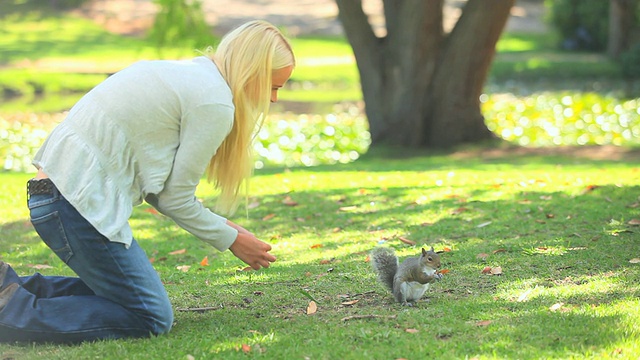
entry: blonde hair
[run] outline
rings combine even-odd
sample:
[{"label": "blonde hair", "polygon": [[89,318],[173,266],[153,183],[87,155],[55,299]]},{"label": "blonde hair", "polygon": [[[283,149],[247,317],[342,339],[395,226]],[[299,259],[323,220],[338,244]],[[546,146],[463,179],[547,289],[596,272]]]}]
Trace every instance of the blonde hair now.
[{"label": "blonde hair", "polygon": [[253,156],[252,145],[253,139],[269,110],[272,82],[272,71],[295,65],[295,59],[289,42],[277,28],[268,22],[258,20],[245,23],[223,37],[212,57],[232,92],[235,109],[233,128],[210,161],[207,171],[207,177],[220,191],[216,210],[231,214],[236,210],[241,187],[244,182],[248,189],[248,181],[253,172]]}]

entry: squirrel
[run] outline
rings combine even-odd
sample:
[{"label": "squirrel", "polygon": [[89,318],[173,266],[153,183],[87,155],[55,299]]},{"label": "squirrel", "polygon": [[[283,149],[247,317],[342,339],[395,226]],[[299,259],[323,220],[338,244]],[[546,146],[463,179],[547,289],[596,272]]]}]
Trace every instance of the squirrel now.
[{"label": "squirrel", "polygon": [[393,293],[395,300],[403,305],[410,306],[422,297],[432,283],[442,278],[442,274],[436,272],[441,264],[439,255],[434,250],[432,246],[428,252],[423,248],[420,256],[407,258],[400,264],[397,257],[391,248],[380,247],[373,250],[370,257],[372,265],[378,276],[378,280],[384,285]]}]

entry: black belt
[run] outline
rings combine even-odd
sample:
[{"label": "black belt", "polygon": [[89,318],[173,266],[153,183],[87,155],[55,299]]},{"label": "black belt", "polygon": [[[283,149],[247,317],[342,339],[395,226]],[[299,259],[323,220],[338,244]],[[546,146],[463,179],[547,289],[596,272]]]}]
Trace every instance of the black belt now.
[{"label": "black belt", "polygon": [[57,190],[53,182],[48,178],[42,179],[30,179],[27,183],[27,192],[29,196],[48,194],[53,194]]}]

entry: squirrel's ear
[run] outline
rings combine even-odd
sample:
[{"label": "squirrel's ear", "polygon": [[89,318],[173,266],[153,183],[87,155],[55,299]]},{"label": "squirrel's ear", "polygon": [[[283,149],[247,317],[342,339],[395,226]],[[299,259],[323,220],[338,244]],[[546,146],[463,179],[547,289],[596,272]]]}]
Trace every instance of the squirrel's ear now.
[{"label": "squirrel's ear", "polygon": [[425,249],[423,248],[420,250],[422,251],[422,255],[425,255],[426,257],[426,253],[427,253]]},{"label": "squirrel's ear", "polygon": [[435,252],[433,247],[432,245],[430,251],[433,252]]}]

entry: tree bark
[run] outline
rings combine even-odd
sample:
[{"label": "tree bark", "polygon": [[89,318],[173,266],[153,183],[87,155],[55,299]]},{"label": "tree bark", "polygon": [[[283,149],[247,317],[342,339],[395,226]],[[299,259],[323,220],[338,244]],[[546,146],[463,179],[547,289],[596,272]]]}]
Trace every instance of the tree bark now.
[{"label": "tree bark", "polygon": [[387,34],[380,38],[375,35],[359,0],[336,0],[345,33],[352,46],[359,71],[361,83],[373,145],[384,144],[412,147],[445,147],[454,146],[464,142],[477,141],[493,137],[484,122],[480,109],[479,99],[495,50],[495,46],[515,0],[469,0],[458,23],[451,33],[445,37],[443,29],[443,0],[383,0]]},{"label": "tree bark", "polygon": [[634,14],[638,0],[610,0],[609,29],[607,52],[610,57],[617,59],[622,52],[629,49],[631,40],[630,37],[631,31],[634,25]]}]

